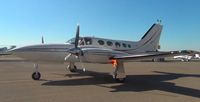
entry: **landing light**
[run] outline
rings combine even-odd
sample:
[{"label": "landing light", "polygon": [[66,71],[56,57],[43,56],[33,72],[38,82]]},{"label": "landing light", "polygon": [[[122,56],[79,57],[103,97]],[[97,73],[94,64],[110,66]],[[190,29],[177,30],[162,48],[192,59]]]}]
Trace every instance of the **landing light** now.
[{"label": "landing light", "polygon": [[111,60],[111,65],[112,63],[113,67],[116,67],[117,65],[117,60],[113,60],[115,59]]}]

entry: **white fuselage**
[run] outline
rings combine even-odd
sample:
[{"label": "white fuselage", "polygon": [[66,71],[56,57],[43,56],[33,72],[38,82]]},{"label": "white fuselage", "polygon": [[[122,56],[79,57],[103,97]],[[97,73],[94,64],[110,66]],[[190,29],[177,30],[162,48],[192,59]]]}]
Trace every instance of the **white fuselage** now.
[{"label": "white fuselage", "polygon": [[70,46],[63,44],[43,44],[39,45],[35,45],[27,46],[19,48],[12,50],[12,54],[25,59],[30,61],[39,62],[46,62],[44,61],[48,62],[50,61],[51,62],[62,62],[60,61],[65,59],[63,58],[67,55],[66,50],[71,47]]},{"label": "white fuselage", "polygon": [[[64,60],[67,55],[70,54],[66,51],[69,49],[74,47],[74,45],[72,44],[39,44],[41,45],[24,46],[26,47],[17,48],[11,51],[13,54],[17,56],[33,62],[39,63],[43,62],[62,63],[67,61],[68,62],[79,62],[80,60],[75,57],[77,56],[72,56],[67,60],[66,61]],[[94,63],[110,63],[110,62],[109,58],[112,56],[112,52],[113,54],[124,55],[128,55],[128,53],[118,52],[120,51],[114,51],[106,48],[102,46],[100,47],[99,45],[98,47],[93,45],[81,45],[80,48],[86,49],[88,50],[84,52],[84,56],[80,56],[80,57],[83,62]]]}]

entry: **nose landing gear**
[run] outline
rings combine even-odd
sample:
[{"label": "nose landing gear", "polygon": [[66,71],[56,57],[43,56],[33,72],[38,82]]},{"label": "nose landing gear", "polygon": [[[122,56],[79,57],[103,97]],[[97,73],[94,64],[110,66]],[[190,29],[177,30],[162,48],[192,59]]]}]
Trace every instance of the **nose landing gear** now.
[{"label": "nose landing gear", "polygon": [[39,80],[41,77],[41,75],[38,69],[38,64],[34,64],[35,72],[33,72],[32,77],[33,80]]}]

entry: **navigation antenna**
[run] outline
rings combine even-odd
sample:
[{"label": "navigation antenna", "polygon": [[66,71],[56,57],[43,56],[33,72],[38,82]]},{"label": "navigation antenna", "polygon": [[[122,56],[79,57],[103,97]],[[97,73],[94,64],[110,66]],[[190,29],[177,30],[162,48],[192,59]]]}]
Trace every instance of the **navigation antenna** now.
[{"label": "navigation antenna", "polygon": [[161,24],[162,21],[159,19],[157,19],[157,23],[160,24]]}]

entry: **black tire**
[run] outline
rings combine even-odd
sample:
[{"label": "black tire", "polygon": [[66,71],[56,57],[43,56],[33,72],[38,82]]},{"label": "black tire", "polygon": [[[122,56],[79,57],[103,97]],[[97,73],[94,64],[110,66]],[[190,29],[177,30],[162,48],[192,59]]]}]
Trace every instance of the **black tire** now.
[{"label": "black tire", "polygon": [[38,72],[34,72],[32,75],[32,79],[35,80],[39,80],[41,76],[42,75]]},{"label": "black tire", "polygon": [[77,72],[77,67],[75,65],[73,69],[70,69],[69,67],[70,72]]},{"label": "black tire", "polygon": [[116,82],[120,83],[124,83],[125,82],[125,78],[116,78],[116,80],[115,78]]}]

